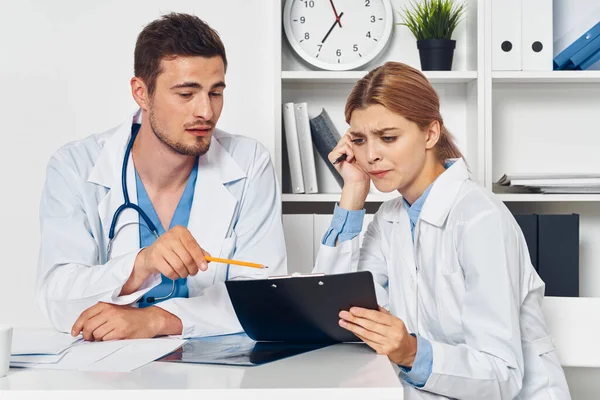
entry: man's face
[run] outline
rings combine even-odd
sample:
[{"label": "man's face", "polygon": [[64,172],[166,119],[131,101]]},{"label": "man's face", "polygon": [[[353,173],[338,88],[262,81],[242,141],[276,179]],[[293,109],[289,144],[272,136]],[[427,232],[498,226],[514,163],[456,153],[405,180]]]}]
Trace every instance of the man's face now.
[{"label": "man's face", "polygon": [[207,58],[197,56],[191,57],[178,57],[161,60],[161,71],[157,79],[154,93],[150,99],[148,108],[150,125],[156,136],[173,151],[179,154],[190,156],[201,156],[208,151],[214,130],[223,108],[223,93],[225,86],[224,79],[225,71],[222,58],[218,56]]}]

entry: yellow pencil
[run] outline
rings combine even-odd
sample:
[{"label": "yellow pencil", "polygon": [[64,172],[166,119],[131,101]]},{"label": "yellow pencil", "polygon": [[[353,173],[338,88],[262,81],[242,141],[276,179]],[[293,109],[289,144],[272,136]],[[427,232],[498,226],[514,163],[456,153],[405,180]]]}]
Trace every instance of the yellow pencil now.
[{"label": "yellow pencil", "polygon": [[227,264],[231,264],[235,265],[248,267],[261,269],[268,268],[267,266],[260,264],[242,261],[236,260],[226,259],[207,256],[205,258],[207,261]]}]

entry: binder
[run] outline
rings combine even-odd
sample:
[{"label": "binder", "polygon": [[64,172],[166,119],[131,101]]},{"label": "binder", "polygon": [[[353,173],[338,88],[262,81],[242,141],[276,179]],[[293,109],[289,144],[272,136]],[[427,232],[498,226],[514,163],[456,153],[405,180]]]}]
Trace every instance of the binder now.
[{"label": "binder", "polygon": [[310,121],[308,114],[308,108],[307,103],[294,103],[295,118],[300,154],[305,193],[318,193],[318,189],[313,145],[311,136]]},{"label": "binder", "polygon": [[516,221],[519,225],[526,241],[531,261],[533,266],[536,271],[538,271],[538,215],[534,214],[525,214],[523,215],[514,215]]},{"label": "binder", "polygon": [[568,214],[558,215],[538,215],[538,265],[539,274],[546,285],[545,296],[574,297],[579,297],[579,214]]},{"label": "binder", "polygon": [[580,64],[579,65],[576,69],[584,70],[589,68],[593,65],[600,60],[600,49],[594,53],[594,54]]},{"label": "binder", "polygon": [[299,343],[319,343],[362,342],[353,333],[339,326],[339,312],[355,306],[374,310],[378,308],[372,274],[368,270],[350,273],[327,275],[322,274],[302,275],[292,275],[252,280],[231,280],[225,282],[232,304],[239,321],[245,332],[250,338],[256,341]]},{"label": "binder", "polygon": [[583,49],[586,45],[600,35],[600,21],[598,23],[586,31],[576,40],[572,44],[568,46],[563,50],[554,58],[553,62],[553,66],[555,70],[567,69],[569,59],[573,56],[579,51]]},{"label": "binder", "polygon": [[600,36],[598,36],[576,53],[570,57],[564,69],[586,69],[581,67],[584,62],[589,59],[598,51],[600,51]]},{"label": "binder", "polygon": [[310,126],[312,139],[318,154],[314,155],[317,161],[317,175],[320,193],[340,193],[343,187],[343,179],[328,158],[329,153],[333,150],[341,138],[326,110],[322,109],[321,113],[317,116],[310,119]]},{"label": "binder", "polygon": [[521,28],[522,0],[505,0],[499,1],[495,0],[491,2],[492,18],[492,70],[500,71],[501,70],[522,70],[522,41]]},{"label": "binder", "polygon": [[549,71],[553,70],[553,0],[522,0],[522,18],[521,22],[522,42],[522,70],[527,71]]},{"label": "binder", "polygon": [[290,179],[292,187],[292,193],[304,193],[305,190],[302,171],[300,149],[296,124],[294,107],[294,103],[290,102],[284,104],[282,113],[284,126],[285,139],[287,151],[290,174]]}]

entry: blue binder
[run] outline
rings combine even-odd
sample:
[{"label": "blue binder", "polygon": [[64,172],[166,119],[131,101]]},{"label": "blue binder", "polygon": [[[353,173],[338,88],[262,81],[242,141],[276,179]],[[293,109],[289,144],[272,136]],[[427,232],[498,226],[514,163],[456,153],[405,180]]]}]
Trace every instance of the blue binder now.
[{"label": "blue binder", "polygon": [[582,70],[586,70],[587,69],[600,60],[600,48],[598,48],[597,51],[584,61],[580,64],[578,65],[576,69]]},{"label": "blue binder", "polygon": [[564,68],[568,70],[575,69],[584,69],[586,68],[581,68],[581,64],[594,55],[600,48],[600,35],[593,39],[579,51],[572,56],[567,63]]},{"label": "blue binder", "polygon": [[565,49],[554,58],[553,63],[553,69],[556,70],[568,69],[569,63],[570,58],[574,56],[577,52],[581,51],[584,47],[597,37],[600,36],[600,21],[597,24],[587,31],[582,35],[574,42]]}]

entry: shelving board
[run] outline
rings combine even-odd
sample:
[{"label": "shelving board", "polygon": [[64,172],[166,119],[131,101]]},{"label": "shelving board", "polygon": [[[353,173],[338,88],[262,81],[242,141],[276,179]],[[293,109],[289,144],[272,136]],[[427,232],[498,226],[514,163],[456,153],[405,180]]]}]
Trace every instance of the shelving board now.
[{"label": "shelving board", "polygon": [[[307,194],[287,194],[283,193],[282,196],[282,202],[335,202],[340,200],[341,194],[337,193],[329,193]],[[367,198],[366,202],[383,202],[395,198],[399,196],[399,194],[395,192],[391,193],[370,193]]]},{"label": "shelving board", "polygon": [[[366,75],[369,71],[282,71],[282,83],[338,83],[343,84],[354,83]],[[477,79],[477,71],[425,71],[424,73],[428,79],[432,84],[439,83],[467,83]]]},{"label": "shelving board", "polygon": [[588,70],[590,71],[492,71],[492,82],[495,83],[578,83],[600,83],[600,71]]},{"label": "shelving board", "polygon": [[497,195],[503,202],[600,202],[600,194],[554,194],[532,193],[498,193]]}]

